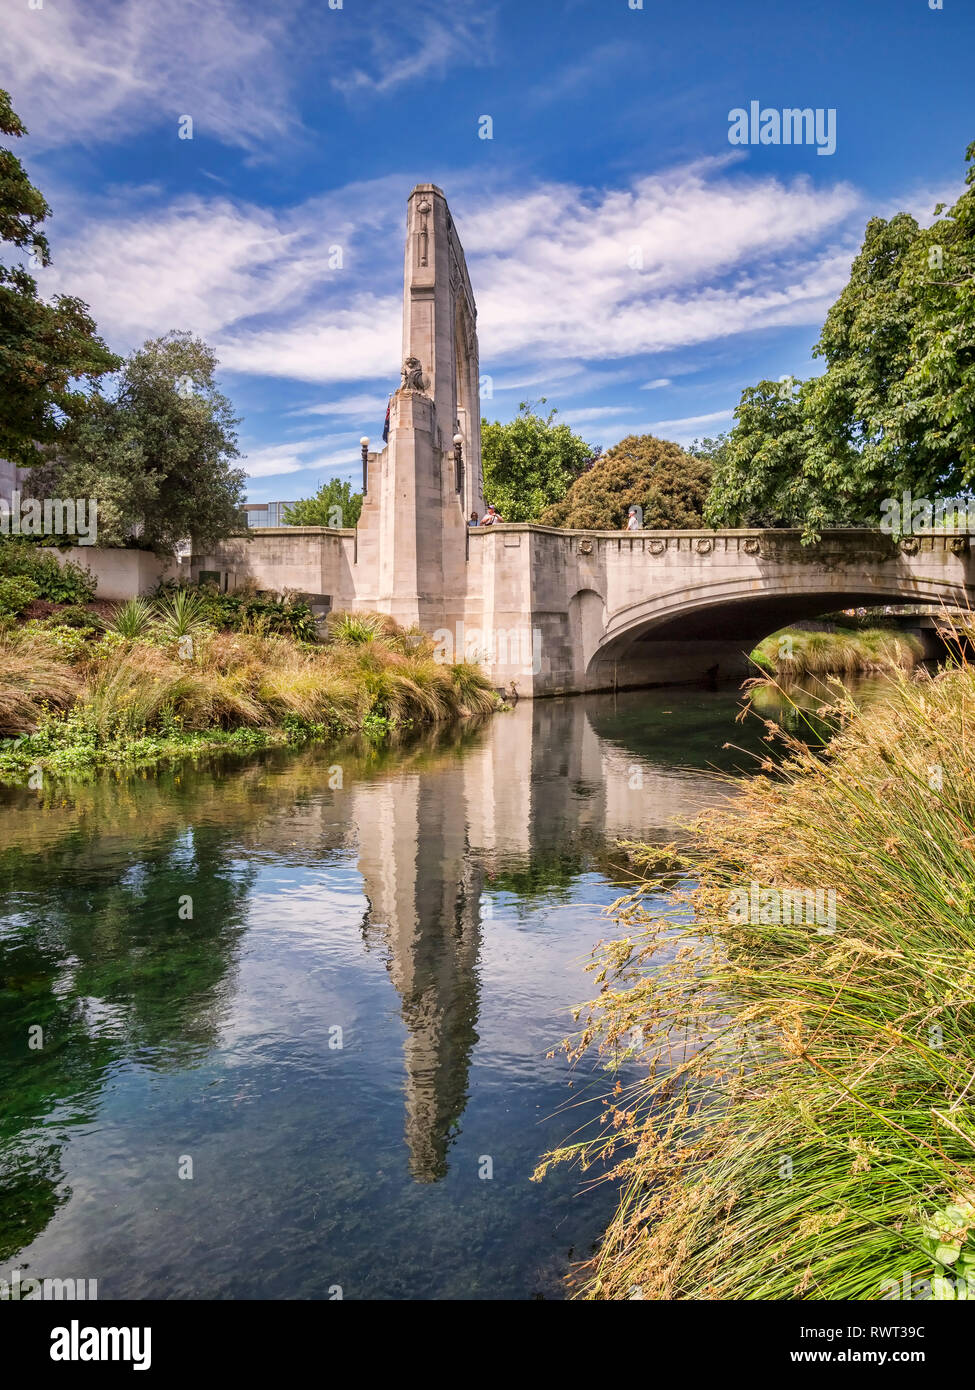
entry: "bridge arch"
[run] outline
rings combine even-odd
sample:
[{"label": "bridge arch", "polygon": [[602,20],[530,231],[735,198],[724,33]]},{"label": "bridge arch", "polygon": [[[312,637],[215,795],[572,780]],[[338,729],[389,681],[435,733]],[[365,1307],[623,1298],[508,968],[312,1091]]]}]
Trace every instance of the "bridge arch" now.
[{"label": "bridge arch", "polygon": [[846,608],[879,606],[887,603],[964,606],[970,602],[966,587],[945,577],[905,572],[883,574],[867,571],[862,576],[819,574],[788,573],[756,583],[754,576],[725,576],[655,591],[608,614],[595,650],[585,653],[586,688],[595,689],[697,680],[702,678],[737,679],[753,673],[747,655],[764,636],[790,624]]}]

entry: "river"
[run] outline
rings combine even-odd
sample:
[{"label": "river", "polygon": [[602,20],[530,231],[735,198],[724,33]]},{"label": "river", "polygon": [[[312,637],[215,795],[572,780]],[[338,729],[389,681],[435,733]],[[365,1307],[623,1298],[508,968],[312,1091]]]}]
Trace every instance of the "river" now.
[{"label": "river", "polygon": [[155,773],[0,793],[0,1277],[97,1279],[99,1298],[561,1298],[568,1265],[590,1254],[616,1202],[607,1184],[580,1195],[581,1175],[565,1168],[530,1183],[538,1156],[599,1114],[596,1082],[546,1054],[571,1026],[570,1006],[588,996],[587,954],[611,926],[601,914],[629,880],[617,838],[671,839],[671,822],[728,793],[718,774],[753,766],[763,731],[757,719],[736,725],[737,693],[672,689],[523,704],[474,728],[429,733],[381,751],[367,744],[202,760]]}]

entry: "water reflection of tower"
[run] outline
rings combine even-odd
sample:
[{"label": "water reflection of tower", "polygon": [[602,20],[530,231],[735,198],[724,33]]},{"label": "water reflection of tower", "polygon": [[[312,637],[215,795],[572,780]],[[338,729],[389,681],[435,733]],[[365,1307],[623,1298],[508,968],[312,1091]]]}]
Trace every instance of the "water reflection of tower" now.
[{"label": "water reflection of tower", "polygon": [[466,1106],[470,1061],[476,1035],[479,989],[476,967],[480,940],[479,902],[484,875],[472,858],[468,840],[462,765],[458,762],[369,786],[356,808],[360,847],[360,867],[370,904],[369,927],[385,936],[390,974],[402,1000],[402,1016],[408,1033],[404,1044],[406,1108],[405,1127],[411,1173],[418,1182],[433,1182],[446,1175],[448,1141]]}]

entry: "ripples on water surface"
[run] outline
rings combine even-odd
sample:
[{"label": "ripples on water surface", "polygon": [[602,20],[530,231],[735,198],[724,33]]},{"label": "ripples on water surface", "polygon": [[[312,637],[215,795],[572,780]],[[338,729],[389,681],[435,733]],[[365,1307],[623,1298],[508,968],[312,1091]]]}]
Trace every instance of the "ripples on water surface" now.
[{"label": "ripples on water surface", "polygon": [[[668,822],[725,793],[707,767],[729,771],[752,760],[721,745],[759,746],[761,728],[735,727],[736,694],[672,690],[526,704],[473,730],[427,736],[392,753],[362,747],[277,753],[38,793],[0,792],[0,878],[4,895],[0,940],[0,1276],[98,1278],[100,1297],[325,1297],[338,1284],[346,1298],[558,1297],[568,1264],[589,1254],[615,1204],[609,1187],[579,1197],[579,1174],[559,1169],[538,1185],[528,1180],[539,1155],[599,1110],[582,1077],[570,1093],[565,1059],[544,1056],[570,1027],[569,1006],[587,996],[586,955],[609,925],[599,916],[626,880],[612,845],[618,837],[669,838]],[[26,1047],[32,1026],[44,1028],[43,1050]],[[190,1157],[192,1181],[177,1175]]]}]

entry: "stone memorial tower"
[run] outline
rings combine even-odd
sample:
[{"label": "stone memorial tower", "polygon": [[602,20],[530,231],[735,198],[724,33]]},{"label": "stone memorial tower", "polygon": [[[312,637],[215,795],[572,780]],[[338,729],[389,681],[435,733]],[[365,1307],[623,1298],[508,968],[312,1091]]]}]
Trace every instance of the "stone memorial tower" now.
[{"label": "stone memorial tower", "polygon": [[402,384],[392,399],[388,444],[382,452],[368,454],[366,494],[359,525],[357,562],[375,576],[374,606],[406,626],[416,623],[429,633],[462,616],[466,579],[466,522],[472,510],[484,511],[480,439],[479,371],[475,305],[462,247],[443,192],[431,183],[416,186],[408,199],[404,283]]}]

